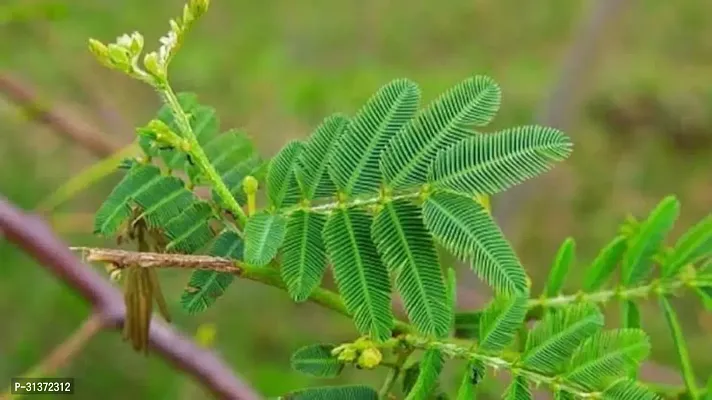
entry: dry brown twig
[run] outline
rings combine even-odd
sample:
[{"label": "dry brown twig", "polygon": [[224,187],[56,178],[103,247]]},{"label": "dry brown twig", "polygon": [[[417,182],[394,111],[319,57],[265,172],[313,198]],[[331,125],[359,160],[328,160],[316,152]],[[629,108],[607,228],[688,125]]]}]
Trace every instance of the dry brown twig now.
[{"label": "dry brown twig", "polygon": [[0,92],[35,119],[51,127],[55,132],[85,148],[98,157],[104,157],[112,154],[121,147],[112,141],[102,132],[84,123],[68,118],[64,112],[55,107],[50,107],[41,102],[33,89],[26,83],[6,72],[0,72]]},{"label": "dry brown twig", "polygon": [[[124,321],[125,313],[122,294],[95,271],[81,263],[66,245],[54,235],[45,222],[38,216],[24,213],[8,203],[6,199],[0,196],[0,234],[26,251],[45,267],[93,305],[96,314],[101,317],[103,329],[120,328]],[[207,350],[200,348],[169,326],[158,320],[152,320],[150,328],[149,340],[152,349],[179,368],[190,374],[219,398],[252,400],[261,398],[258,394],[241,380],[218,356]]]}]

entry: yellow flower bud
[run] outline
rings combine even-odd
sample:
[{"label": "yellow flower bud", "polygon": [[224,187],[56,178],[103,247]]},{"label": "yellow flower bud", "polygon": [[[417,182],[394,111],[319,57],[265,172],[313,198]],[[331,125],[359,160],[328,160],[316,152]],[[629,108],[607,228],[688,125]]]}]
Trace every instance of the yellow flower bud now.
[{"label": "yellow flower bud", "polygon": [[203,15],[207,10],[209,6],[209,0],[189,0],[189,8],[194,18],[197,18]]},{"label": "yellow flower bud", "polygon": [[109,54],[107,46],[101,42],[97,40],[93,39],[89,39],[89,49],[101,63],[105,64],[105,65],[109,63]]},{"label": "yellow flower bud", "polygon": [[345,347],[339,352],[338,356],[338,360],[341,361],[347,362],[351,362],[355,360],[357,355],[356,350],[350,347]]},{"label": "yellow flower bud", "polygon": [[159,58],[157,52],[150,52],[144,56],[144,66],[147,72],[157,78],[162,78],[165,76],[164,71],[159,62]]},{"label": "yellow flower bud", "polygon": [[253,194],[258,190],[259,184],[258,180],[252,176],[248,175],[243,179],[242,183],[243,191],[247,194]]},{"label": "yellow flower bud", "polygon": [[374,368],[379,365],[382,360],[382,354],[378,349],[374,347],[370,347],[362,351],[358,361],[359,366],[366,369],[370,369]]},{"label": "yellow flower bud", "polygon": [[122,70],[127,72],[131,70],[129,49],[113,43],[108,45],[108,56],[112,63],[117,67]]}]

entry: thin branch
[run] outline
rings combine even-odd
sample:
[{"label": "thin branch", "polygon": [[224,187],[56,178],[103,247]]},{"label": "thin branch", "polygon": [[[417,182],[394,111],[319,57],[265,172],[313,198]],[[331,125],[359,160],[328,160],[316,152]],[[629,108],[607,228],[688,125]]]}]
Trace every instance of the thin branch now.
[{"label": "thin branch", "polygon": [[94,313],[89,316],[77,330],[63,342],[53,350],[51,354],[40,363],[21,376],[29,378],[53,375],[57,371],[67,365],[85,346],[96,334],[106,327],[107,322],[101,314]]},{"label": "thin branch", "polygon": [[[9,204],[4,197],[0,196],[0,232],[7,239],[22,248],[84,298],[93,304],[96,311],[105,319],[107,326],[118,328],[123,324],[125,313],[122,294],[94,270],[81,263],[62,241],[57,238],[42,219],[35,215],[26,214]],[[259,395],[243,382],[218,356],[207,350],[199,348],[191,341],[158,319],[154,319],[151,323],[149,338],[150,345],[156,352],[181,369],[192,375],[220,399],[260,399]]]},{"label": "thin branch", "polygon": [[[254,268],[237,261],[215,256],[140,252],[108,248],[70,247],[71,250],[81,252],[86,261],[93,262],[110,263],[119,269],[134,265],[145,267],[193,269],[210,270],[234,274],[241,277],[270,285],[285,288],[283,283],[271,268]],[[635,299],[644,299],[657,294],[672,294],[683,288],[701,288],[712,287],[712,283],[707,280],[683,275],[660,280],[655,280],[632,287],[620,287],[587,293],[581,293],[529,299],[527,304],[529,309],[528,319],[539,319],[542,313],[541,309],[558,308],[581,302],[604,304],[617,298]],[[341,304],[333,305],[330,301],[323,305],[345,314],[345,310]],[[328,292],[333,296],[337,295],[324,289],[317,289],[321,291]]]},{"label": "thin branch", "polygon": [[189,255],[145,252],[125,251],[127,250],[80,247],[70,247],[70,250],[77,251],[81,251],[87,262],[101,262],[114,264],[117,268],[124,268],[132,265],[136,265],[147,268],[152,267],[169,267],[191,269],[199,269],[210,270],[241,275],[244,271],[240,264],[225,258],[202,255]]},{"label": "thin branch", "polygon": [[[593,80],[596,62],[601,58],[601,47],[606,35],[614,30],[624,13],[625,6],[630,4],[630,0],[599,0],[591,3],[592,7],[586,19],[581,25],[573,42],[566,53],[562,62],[561,70],[546,100],[542,104],[535,118],[537,123],[564,130],[568,128],[580,105],[581,101],[585,96],[585,91]],[[525,182],[512,188],[505,193],[495,196],[494,200],[493,215],[498,224],[505,233],[510,233],[513,228],[512,224],[522,204],[526,204],[533,194],[533,188],[540,185],[529,182]]]},{"label": "thin branch", "polygon": [[34,118],[39,121],[51,127],[54,131],[79,144],[97,156],[104,157],[112,154],[118,150],[120,146],[112,142],[104,133],[77,121],[69,119],[58,110],[44,105],[38,98],[33,89],[26,84],[4,72],[0,72],[0,92]]},{"label": "thin branch", "polygon": [[[72,247],[72,250],[81,252],[85,260],[91,262],[110,263],[119,268],[124,268],[133,265],[144,267],[169,268],[181,268],[204,269],[235,274],[238,277],[258,282],[281,289],[287,289],[277,269],[264,267],[260,268],[251,267],[240,262],[224,258],[211,256],[156,253],[146,252],[135,252],[115,249],[80,247]],[[313,302],[345,316],[350,316],[340,296],[335,292],[322,288],[316,288],[308,298]],[[396,333],[414,333],[414,328],[406,322],[397,320],[394,326]]]}]

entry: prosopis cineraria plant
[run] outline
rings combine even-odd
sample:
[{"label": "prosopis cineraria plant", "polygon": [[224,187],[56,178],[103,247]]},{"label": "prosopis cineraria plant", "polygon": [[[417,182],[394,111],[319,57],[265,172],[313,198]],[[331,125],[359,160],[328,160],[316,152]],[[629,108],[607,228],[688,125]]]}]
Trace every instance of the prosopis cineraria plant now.
[{"label": "prosopis cineraria plant", "polygon": [[[438,380],[443,366],[450,359],[466,360],[462,383],[455,393],[458,399],[472,399],[491,370],[507,370],[510,378],[502,397],[528,400],[533,386],[542,386],[560,399],[652,399],[671,394],[636,380],[636,370],[651,351],[648,336],[640,327],[638,302],[653,297],[659,301],[673,333],[685,384],[679,391],[694,399],[705,394],[692,370],[684,340],[669,298],[685,288],[698,294],[709,308],[712,299],[712,217],[699,222],[669,248],[664,241],[678,214],[680,203],[673,197],[665,198],[645,220],[629,219],[620,233],[587,268],[583,289],[574,294],[562,294],[566,276],[574,264],[575,242],[567,238],[556,256],[543,294],[532,296],[528,274],[489,213],[488,197],[545,172],[568,157],[573,147],[568,137],[558,130],[540,126],[520,126],[489,133],[480,131],[494,118],[500,104],[500,88],[490,77],[476,76],[465,79],[425,106],[417,83],[398,78],[380,88],[355,114],[335,113],[325,118],[307,139],[287,142],[273,159],[263,160],[243,131],[221,132],[215,110],[199,103],[195,94],[173,92],[167,69],[190,28],[208,8],[208,0],[191,0],[163,38],[159,50],[143,55],[143,37],[138,33],[123,36],[109,46],[92,39],[89,46],[101,63],[151,85],[165,102],[155,118],[137,131],[143,157],[124,161],[125,175],[96,213],[95,233],[135,242],[138,251],[174,254],[177,264],[181,255],[204,254],[234,260],[234,271],[212,270],[208,264],[197,266],[180,300],[187,313],[198,313],[213,305],[237,275],[285,289],[295,302],[313,301],[351,317],[358,335],[351,344],[317,344],[297,350],[291,359],[295,370],[321,377],[336,377],[345,367],[383,368],[387,375],[380,391],[361,385],[311,388],[285,395],[290,399],[372,399],[401,395],[408,399],[448,398]],[[154,299],[167,316],[156,273],[144,265],[122,265],[128,318],[123,331],[137,350],[146,350],[148,327]],[[485,308],[455,313],[455,272],[439,264],[438,247],[471,264],[473,271],[493,289],[494,297]],[[618,329],[605,329],[601,307],[610,301],[621,305],[623,318]],[[390,299],[396,293],[402,298],[408,322],[394,318]],[[332,267],[339,295],[320,287],[326,267]],[[193,192],[198,186],[211,189],[209,198],[201,198]],[[257,191],[265,192],[265,204],[257,204]],[[621,280],[612,282],[617,269]]]}]

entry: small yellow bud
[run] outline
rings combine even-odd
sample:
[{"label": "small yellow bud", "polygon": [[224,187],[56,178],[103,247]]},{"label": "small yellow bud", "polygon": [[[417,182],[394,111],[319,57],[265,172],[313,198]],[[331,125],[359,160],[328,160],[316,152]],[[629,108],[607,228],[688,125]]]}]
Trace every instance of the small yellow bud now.
[{"label": "small yellow bud", "polygon": [[183,10],[182,22],[184,25],[188,25],[194,20],[194,16],[188,4],[185,4]]},{"label": "small yellow bud", "polygon": [[192,146],[190,144],[187,140],[182,140],[180,146],[182,152],[186,153],[190,152]]},{"label": "small yellow bud", "polygon": [[189,0],[189,6],[190,10],[195,18],[198,18],[204,14],[208,10],[209,6],[209,0]]},{"label": "small yellow bud", "polygon": [[130,38],[131,38],[129,49],[133,56],[138,56],[143,49],[144,43],[144,39],[142,35],[138,32],[133,32]]},{"label": "small yellow bud", "polygon": [[382,360],[382,354],[378,349],[374,347],[370,347],[362,351],[358,361],[359,366],[366,369],[370,369],[374,368],[379,365]]},{"label": "small yellow bud", "polygon": [[159,62],[159,58],[157,52],[150,52],[144,56],[144,66],[147,72],[157,78],[164,78],[165,76],[164,70],[161,66]]},{"label": "small yellow bud", "polygon": [[128,49],[119,45],[115,44],[108,44],[108,56],[111,61],[114,65],[122,70],[129,72],[131,68],[130,59],[130,55]]},{"label": "small yellow bud", "polygon": [[253,194],[257,192],[259,185],[259,183],[257,179],[250,175],[248,175],[243,179],[242,183],[243,191],[247,194]]},{"label": "small yellow bud", "polygon": [[101,42],[97,40],[93,39],[89,39],[89,49],[95,56],[99,61],[105,64],[109,62],[109,54],[107,46]]},{"label": "small yellow bud", "polygon": [[155,133],[156,137],[156,140],[162,142],[166,140],[171,137],[172,133],[169,126],[164,122],[157,119],[153,119],[146,125],[146,129]]},{"label": "small yellow bud", "polygon": [[181,25],[177,22],[174,20],[172,19],[168,21],[171,29],[171,32],[175,33],[177,36],[182,30]]},{"label": "small yellow bud", "polygon": [[338,354],[338,360],[341,361],[347,362],[351,362],[355,360],[357,355],[356,350],[350,347],[344,347]]}]

